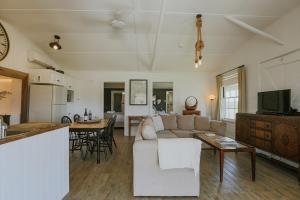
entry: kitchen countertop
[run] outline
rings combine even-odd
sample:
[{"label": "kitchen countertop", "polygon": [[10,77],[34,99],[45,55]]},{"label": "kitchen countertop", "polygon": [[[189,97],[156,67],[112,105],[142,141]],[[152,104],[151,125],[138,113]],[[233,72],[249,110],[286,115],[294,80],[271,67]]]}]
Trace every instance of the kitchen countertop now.
[{"label": "kitchen countertop", "polygon": [[8,134],[11,133],[11,135],[9,135],[6,137],[2,139],[0,139],[0,145],[29,137],[40,134],[50,131],[58,129],[69,126],[70,125],[65,124],[51,123],[40,123],[36,122],[38,123],[26,123],[15,125],[9,126],[8,130]]}]

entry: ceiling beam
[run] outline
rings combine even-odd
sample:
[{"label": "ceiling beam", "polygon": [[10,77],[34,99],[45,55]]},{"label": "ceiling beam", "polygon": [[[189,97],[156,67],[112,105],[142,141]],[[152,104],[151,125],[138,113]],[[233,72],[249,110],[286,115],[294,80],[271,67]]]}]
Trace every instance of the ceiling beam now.
[{"label": "ceiling beam", "polygon": [[[5,9],[0,9],[1,12],[6,13],[12,12],[14,13],[19,12],[23,13],[27,12],[31,13],[38,12],[42,13],[43,12],[88,12],[101,13],[110,14],[115,12],[117,10],[113,9],[7,9],[3,8]],[[244,17],[255,18],[279,18],[282,16],[278,15],[261,15],[241,14],[230,14],[230,16]],[[198,12],[192,12],[172,11],[165,11],[166,16],[167,15],[190,15],[194,16],[200,13]],[[206,12],[201,12],[202,16],[220,16],[229,15],[226,13],[215,13],[211,12],[205,13]],[[161,11],[159,10],[142,10],[140,9],[135,11],[139,14],[144,13],[150,13],[157,14]]]},{"label": "ceiling beam", "polygon": [[154,70],[156,66],[157,54],[158,48],[159,50],[160,39],[160,35],[164,18],[166,4],[166,0],[162,0],[161,3],[160,8],[160,12],[159,21],[155,38],[153,52],[153,56],[151,66],[151,70]]},{"label": "ceiling beam", "polygon": [[137,0],[133,0],[133,14],[134,28],[135,40],[136,56],[137,67],[137,71],[140,71],[140,63],[139,48],[137,28],[137,18],[138,6],[139,8]]},{"label": "ceiling beam", "polygon": [[266,32],[256,28],[244,22],[243,21],[232,16],[225,15],[224,18],[233,23],[251,32],[263,37],[272,41],[280,45],[284,45],[284,42],[270,34]]}]

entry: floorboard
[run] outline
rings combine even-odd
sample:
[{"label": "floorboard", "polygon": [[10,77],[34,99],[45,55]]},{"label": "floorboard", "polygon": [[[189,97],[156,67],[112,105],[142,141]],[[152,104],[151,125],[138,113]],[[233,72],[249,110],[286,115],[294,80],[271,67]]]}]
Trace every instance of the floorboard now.
[{"label": "floorboard", "polygon": [[274,200],[279,199],[300,200],[300,190],[295,173],[275,165],[271,162],[261,157],[257,157],[256,174],[256,182],[251,182],[251,176],[250,155],[243,153],[233,153],[225,154],[225,160],[224,179],[223,183],[219,183],[219,163],[218,154],[214,155],[213,151],[203,150],[201,155],[200,198],[168,197],[132,197],[132,146],[134,138],[124,137],[121,129],[117,129],[115,134],[118,149],[114,149],[113,155],[109,155],[107,160],[104,159],[104,155],[101,155],[101,163],[96,165],[96,155],[88,156],[86,160],[81,160],[79,151],[70,155],[70,192],[65,198],[65,200],[125,200],[129,199],[150,200],[154,199],[156,200],[183,199],[187,200],[191,199],[210,200],[208,199],[219,200],[257,200],[266,199]]}]

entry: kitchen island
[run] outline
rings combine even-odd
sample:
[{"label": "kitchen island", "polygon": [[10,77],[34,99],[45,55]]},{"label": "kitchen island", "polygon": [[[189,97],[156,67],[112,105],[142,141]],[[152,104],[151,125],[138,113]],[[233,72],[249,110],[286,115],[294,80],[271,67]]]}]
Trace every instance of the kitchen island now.
[{"label": "kitchen island", "polygon": [[6,138],[0,140],[0,199],[18,200],[22,199],[39,200],[61,200],[69,191],[69,127],[61,124],[47,123],[26,123],[9,127]]}]

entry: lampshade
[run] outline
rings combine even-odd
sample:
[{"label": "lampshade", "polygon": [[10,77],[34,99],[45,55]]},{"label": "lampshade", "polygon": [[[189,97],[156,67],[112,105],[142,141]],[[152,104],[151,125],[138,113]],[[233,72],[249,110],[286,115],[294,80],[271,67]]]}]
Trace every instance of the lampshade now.
[{"label": "lampshade", "polygon": [[213,95],[209,95],[209,99],[212,100],[216,99],[215,98],[215,95],[211,94]]}]

